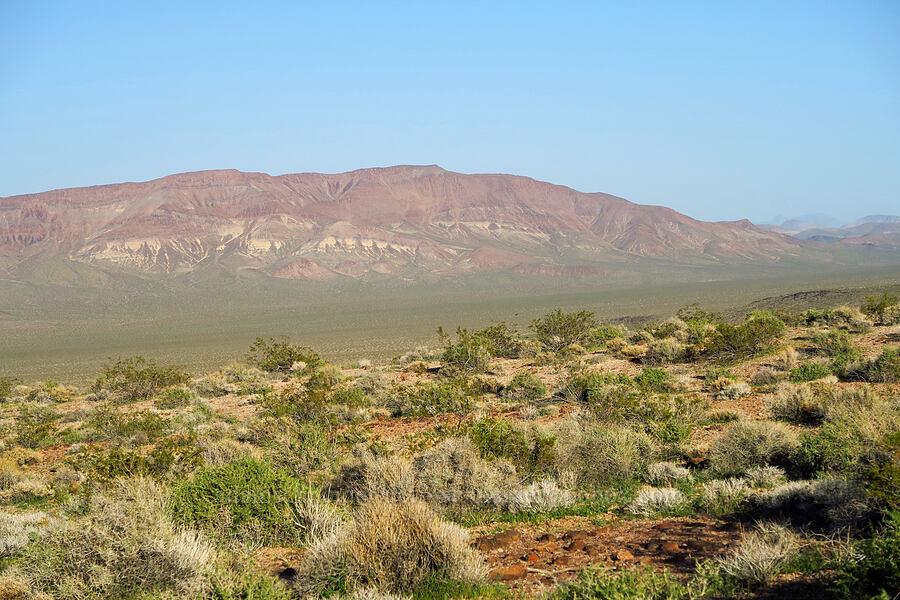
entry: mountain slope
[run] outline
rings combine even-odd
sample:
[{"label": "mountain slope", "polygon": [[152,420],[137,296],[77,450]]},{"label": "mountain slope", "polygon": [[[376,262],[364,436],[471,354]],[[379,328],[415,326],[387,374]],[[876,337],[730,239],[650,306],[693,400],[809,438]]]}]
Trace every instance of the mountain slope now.
[{"label": "mountain slope", "polygon": [[235,273],[250,268],[274,277],[324,281],[334,279],[400,278],[414,280],[482,272],[587,276],[649,260],[691,265],[776,261],[808,257],[816,245],[757,228],[748,221],[710,223],[698,221],[664,207],[638,205],[608,194],[581,192],[519,176],[458,174],[433,166],[397,166],[330,175],[311,173],[276,176],[230,170],[178,174],[147,182],[77,188],[0,198],[0,276],[18,280],[86,277],[85,266],[98,272],[90,276],[98,280],[121,272],[144,277],[188,273],[211,268]]}]

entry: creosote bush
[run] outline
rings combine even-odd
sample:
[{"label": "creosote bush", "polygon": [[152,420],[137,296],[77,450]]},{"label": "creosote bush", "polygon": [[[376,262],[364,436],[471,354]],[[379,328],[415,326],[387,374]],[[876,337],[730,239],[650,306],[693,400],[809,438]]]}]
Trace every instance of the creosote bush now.
[{"label": "creosote bush", "polygon": [[310,374],[325,363],[320,356],[308,347],[295,345],[291,343],[289,339],[285,337],[278,339],[272,337],[268,340],[258,337],[250,347],[246,359],[248,363],[265,371],[273,372],[286,373],[294,371],[295,364],[302,363],[303,367],[298,374]]},{"label": "creosote bush", "polygon": [[538,319],[533,320],[530,327],[535,333],[536,337],[548,350],[556,352],[572,344],[579,344],[584,342],[591,330],[597,325],[592,312],[586,311],[571,313],[564,313],[560,308],[555,311],[549,313]]},{"label": "creosote bush", "polygon": [[92,386],[92,392],[99,394],[105,391],[112,393],[120,402],[131,402],[149,399],[163,388],[170,386],[186,384],[190,379],[190,375],[181,368],[176,366],[159,366],[152,360],[148,360],[141,356],[126,358],[119,358],[105,366],[101,375],[96,378]]}]

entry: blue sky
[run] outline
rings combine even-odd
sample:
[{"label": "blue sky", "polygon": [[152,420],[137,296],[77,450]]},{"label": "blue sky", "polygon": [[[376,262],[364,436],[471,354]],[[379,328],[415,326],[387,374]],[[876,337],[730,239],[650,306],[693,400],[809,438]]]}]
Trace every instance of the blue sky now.
[{"label": "blue sky", "polygon": [[452,171],[517,173],[587,191],[605,191],[642,203],[666,205],[701,219],[767,218],[823,211],[847,219],[873,213],[900,213],[900,4],[894,1],[581,3],[427,2],[256,2],[53,2],[0,0],[0,196],[66,187],[151,179],[175,172],[227,167],[276,174],[311,171],[336,172],[371,166],[436,163]]}]

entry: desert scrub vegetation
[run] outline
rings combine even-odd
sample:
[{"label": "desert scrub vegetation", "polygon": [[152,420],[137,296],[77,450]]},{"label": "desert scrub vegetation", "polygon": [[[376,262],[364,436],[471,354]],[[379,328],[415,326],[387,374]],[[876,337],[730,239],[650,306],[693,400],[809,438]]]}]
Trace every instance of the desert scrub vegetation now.
[{"label": "desert scrub vegetation", "polygon": [[[138,358],[111,362],[87,393],[63,383],[9,381],[0,413],[0,579],[23,598],[190,598],[264,600],[322,596],[335,598],[562,597],[632,598],[777,597],[789,585],[828,588],[841,598],[895,594],[896,512],[900,506],[900,403],[893,380],[897,345],[889,304],[884,308],[755,313],[733,323],[693,306],[668,319],[629,321],[629,328],[598,325],[589,312],[551,312],[521,332],[503,322],[446,336],[439,351],[415,350],[393,364],[328,365],[315,351],[275,338],[255,342],[252,357],[194,377]],[[615,553],[569,550],[569,539],[544,555],[531,540],[581,532]],[[662,544],[673,540],[697,562],[672,562]],[[504,535],[519,540],[495,552],[486,549]],[[565,578],[588,563],[593,565],[571,583],[547,584]],[[638,532],[650,528],[655,542],[646,546]],[[785,533],[765,524],[775,518]]]},{"label": "desert scrub vegetation", "polygon": [[487,574],[482,559],[469,544],[467,532],[458,526],[443,520],[423,501],[415,499],[393,500],[382,497],[374,497],[359,505],[348,523],[338,531],[311,546],[293,581],[293,585],[302,592],[320,594],[337,591],[344,592],[367,586],[389,592],[410,592],[430,578],[477,583],[485,581]]},{"label": "desert scrub vegetation", "polygon": [[126,358],[119,358],[105,365],[102,372],[94,381],[91,390],[98,395],[107,395],[119,402],[132,402],[149,399],[165,387],[188,383],[190,376],[182,368],[175,366],[159,366],[155,361],[146,359],[141,356]]}]

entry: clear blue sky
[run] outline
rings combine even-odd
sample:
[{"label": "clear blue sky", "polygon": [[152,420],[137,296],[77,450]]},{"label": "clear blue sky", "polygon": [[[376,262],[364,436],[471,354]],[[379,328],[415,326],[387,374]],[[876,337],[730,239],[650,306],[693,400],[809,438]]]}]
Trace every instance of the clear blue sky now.
[{"label": "clear blue sky", "polygon": [[640,203],[663,204],[702,219],[766,218],[820,211],[849,219],[872,213],[900,213],[900,1],[573,3],[426,2],[406,3],[250,2],[53,2],[0,0],[0,196],[66,187],[150,179],[176,172],[221,168],[281,173],[313,171],[336,172],[371,166],[436,163],[456,172],[510,172],[590,191],[610,192]]}]

